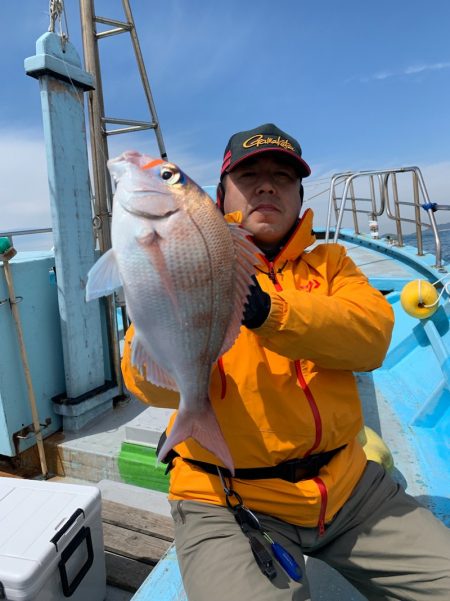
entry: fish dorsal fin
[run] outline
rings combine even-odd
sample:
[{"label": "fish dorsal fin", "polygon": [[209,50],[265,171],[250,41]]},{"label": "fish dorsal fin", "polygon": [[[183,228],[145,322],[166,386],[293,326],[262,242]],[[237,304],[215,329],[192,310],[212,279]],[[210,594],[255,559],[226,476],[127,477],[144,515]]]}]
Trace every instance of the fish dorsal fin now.
[{"label": "fish dorsal fin", "polygon": [[122,286],[117,263],[113,250],[111,249],[104,253],[92,267],[88,273],[87,277],[86,292],[86,300],[88,301],[111,294],[114,290]]},{"label": "fish dorsal fin", "polygon": [[250,234],[237,223],[227,223],[233,240],[235,251],[235,294],[233,302],[233,309],[230,321],[219,356],[223,354],[232,347],[239,333],[245,305],[249,291],[249,286],[252,282],[252,276],[255,272],[255,265],[257,261],[256,254],[260,251],[249,238]]},{"label": "fish dorsal fin", "polygon": [[172,377],[158,364],[149,355],[142,344],[137,333],[135,333],[131,345],[131,362],[147,380],[155,385],[172,390],[178,391],[178,387]]}]

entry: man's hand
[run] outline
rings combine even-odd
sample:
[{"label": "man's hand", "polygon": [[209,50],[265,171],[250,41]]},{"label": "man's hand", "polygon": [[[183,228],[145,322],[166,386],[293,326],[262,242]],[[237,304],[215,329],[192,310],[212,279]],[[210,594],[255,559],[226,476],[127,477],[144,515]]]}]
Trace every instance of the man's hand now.
[{"label": "man's hand", "polygon": [[249,287],[249,295],[244,310],[242,324],[248,328],[252,329],[260,327],[268,317],[271,306],[271,300],[269,295],[262,290],[257,280],[255,275],[252,276],[253,282]]}]

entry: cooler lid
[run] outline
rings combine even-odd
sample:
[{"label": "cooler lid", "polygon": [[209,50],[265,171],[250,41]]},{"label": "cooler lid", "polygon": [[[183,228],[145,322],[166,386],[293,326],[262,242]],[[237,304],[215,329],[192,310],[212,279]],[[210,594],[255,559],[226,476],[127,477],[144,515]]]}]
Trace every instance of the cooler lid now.
[{"label": "cooler lid", "polygon": [[[55,569],[62,551],[90,516],[99,500],[100,492],[96,487],[9,478],[0,478],[0,580],[9,599],[22,599],[21,591],[38,590],[49,572]],[[13,597],[13,591],[19,594]]]}]

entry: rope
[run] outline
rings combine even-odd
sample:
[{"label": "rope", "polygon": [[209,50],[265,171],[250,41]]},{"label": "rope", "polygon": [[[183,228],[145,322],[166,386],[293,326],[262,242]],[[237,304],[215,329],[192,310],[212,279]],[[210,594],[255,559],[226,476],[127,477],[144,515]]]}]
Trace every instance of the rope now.
[{"label": "rope", "polygon": [[311,196],[309,196],[306,200],[305,198],[305,202],[308,202],[313,199],[321,195],[329,192],[330,188],[331,187],[329,187]]},{"label": "rope", "polygon": [[[419,303],[425,308],[431,308],[435,306],[439,303],[442,296],[445,291],[449,297],[450,295],[450,281],[446,282],[443,287],[436,300],[436,301],[429,305],[423,304],[422,299],[421,281],[422,280],[418,279],[418,285]],[[434,286],[450,276],[450,274],[445,274],[445,275],[431,284]]]},{"label": "rope", "polygon": [[[421,279],[419,279],[417,280],[418,284],[418,296],[419,296],[418,300],[419,306],[424,306],[422,295],[422,292]],[[434,305],[435,304],[431,305],[434,306]]]},{"label": "rope", "polygon": [[[65,45],[69,38],[66,10],[63,0],[50,0],[49,8],[50,16],[50,22],[49,31],[54,32],[56,19],[58,19],[61,39],[62,48],[64,53]],[[74,84],[71,77],[66,63],[63,61],[67,79],[75,95],[78,95],[79,89]],[[100,216],[94,216],[93,221],[94,234],[98,241],[98,233],[97,233],[101,226]],[[89,189],[91,206],[94,212],[95,200],[94,193],[92,189],[91,177],[88,178]],[[64,13],[65,29],[66,27],[67,34],[62,31],[62,13]]]},{"label": "rope", "polygon": [[[55,28],[56,20],[58,20],[59,26],[59,35],[61,39],[61,45],[64,52],[65,46],[69,39],[69,35],[67,17],[65,8],[63,0],[50,0],[49,4],[50,22],[48,30],[50,32],[55,33]],[[65,31],[63,31],[62,22],[62,15],[64,14]]]}]

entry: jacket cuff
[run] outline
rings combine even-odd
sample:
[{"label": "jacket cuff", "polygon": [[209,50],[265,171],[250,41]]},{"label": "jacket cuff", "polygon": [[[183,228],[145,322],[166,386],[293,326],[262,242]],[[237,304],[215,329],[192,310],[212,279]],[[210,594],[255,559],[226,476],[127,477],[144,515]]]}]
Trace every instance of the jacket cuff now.
[{"label": "jacket cuff", "polygon": [[279,295],[270,295],[271,303],[270,310],[266,320],[265,320],[261,326],[252,329],[252,332],[262,337],[269,337],[280,330],[280,326],[283,324],[287,309],[285,301]]}]

